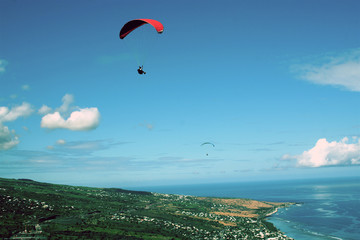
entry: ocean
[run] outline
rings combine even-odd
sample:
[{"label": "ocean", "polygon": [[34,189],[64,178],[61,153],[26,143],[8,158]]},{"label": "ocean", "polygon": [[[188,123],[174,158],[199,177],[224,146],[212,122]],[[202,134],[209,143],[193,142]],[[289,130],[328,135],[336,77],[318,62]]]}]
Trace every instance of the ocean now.
[{"label": "ocean", "polygon": [[218,197],[246,198],[263,201],[294,202],[298,204],[280,210],[267,219],[288,236],[298,240],[323,240],[327,239],[360,240],[360,178],[343,178],[341,179],[323,179],[280,181],[253,182],[231,183],[205,184],[168,186],[142,187],[141,190],[162,193],[199,196]]}]

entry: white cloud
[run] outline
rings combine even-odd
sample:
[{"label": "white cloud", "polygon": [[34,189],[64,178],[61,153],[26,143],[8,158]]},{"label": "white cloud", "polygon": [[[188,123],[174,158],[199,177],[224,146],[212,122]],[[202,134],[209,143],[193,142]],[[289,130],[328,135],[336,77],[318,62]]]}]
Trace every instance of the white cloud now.
[{"label": "white cloud", "polygon": [[[62,99],[63,104],[52,113],[51,112],[51,108],[45,105],[40,108],[38,112],[41,114],[47,114],[42,117],[41,123],[41,127],[51,129],[56,129],[60,128],[65,129],[76,131],[84,131],[96,129],[99,124],[100,120],[100,114],[97,108],[80,108],[71,106],[74,101],[74,97],[70,94],[66,94]],[[74,111],[69,114],[69,112],[74,109],[78,109]]]},{"label": "white cloud", "polygon": [[[70,110],[76,108],[74,107],[70,109],[71,104],[74,102],[74,98],[73,95],[69,94],[65,94],[63,98],[62,99],[63,104],[59,107],[55,109],[55,112],[60,112],[58,113],[67,114]],[[46,105],[43,105],[38,111],[39,114],[43,114],[44,115],[49,113],[53,110],[51,108]]]},{"label": "white cloud", "polygon": [[25,102],[21,104],[23,105],[13,107],[10,111],[9,108],[5,107],[0,107],[0,123],[2,122],[6,122],[13,121],[20,117],[24,117],[28,116],[32,114],[34,110],[32,106],[28,103]]},{"label": "white cloud", "polygon": [[62,99],[63,104],[62,105],[62,106],[55,110],[61,113],[65,113],[70,110],[69,109],[70,105],[74,102],[74,98],[73,95],[69,94],[66,94]]},{"label": "white cloud", "polygon": [[329,142],[325,139],[319,139],[313,148],[307,151],[305,151],[300,155],[292,156],[288,155],[284,155],[283,158],[284,160],[295,159],[298,167],[317,167],[332,166],[355,165],[360,165],[360,138],[353,138],[353,143],[349,143],[349,138],[345,138],[338,142],[335,141]]},{"label": "white cloud", "polygon": [[45,128],[54,129],[60,128],[72,130],[77,131],[85,131],[95,129],[99,124],[100,118],[100,114],[97,108],[85,108],[78,111],[72,112],[69,118],[65,120],[60,114],[59,112],[51,113],[53,114],[48,114],[43,117],[41,121],[41,127]]},{"label": "white cloud", "polygon": [[16,135],[14,130],[10,131],[8,127],[3,125],[2,123],[7,122],[15,121],[16,119],[20,117],[24,117],[28,116],[32,114],[34,110],[30,104],[25,102],[22,105],[18,106],[16,106],[10,109],[7,107],[0,107],[0,151],[3,150],[7,150],[12,148],[18,144],[19,140],[17,136]]},{"label": "white cloud", "polygon": [[62,139],[60,139],[55,143],[58,145],[65,145],[66,143],[66,141]]},{"label": "white cloud", "polygon": [[0,120],[6,116],[8,114],[9,110],[7,107],[0,107]]},{"label": "white cloud", "polygon": [[49,113],[53,110],[51,108],[45,105],[43,105],[38,111],[39,114],[44,115]]},{"label": "white cloud", "polygon": [[353,91],[360,91],[360,49],[356,49],[345,53],[340,56],[331,57],[327,57],[323,63],[319,65],[312,64],[306,65],[302,65],[294,67],[300,74],[300,78],[304,79],[317,84],[324,85],[330,85],[343,87],[348,90]]},{"label": "white cloud", "polygon": [[16,146],[19,142],[19,140],[14,131],[10,131],[8,127],[7,126],[3,126],[0,122],[0,151],[3,150],[7,150],[12,148]]}]

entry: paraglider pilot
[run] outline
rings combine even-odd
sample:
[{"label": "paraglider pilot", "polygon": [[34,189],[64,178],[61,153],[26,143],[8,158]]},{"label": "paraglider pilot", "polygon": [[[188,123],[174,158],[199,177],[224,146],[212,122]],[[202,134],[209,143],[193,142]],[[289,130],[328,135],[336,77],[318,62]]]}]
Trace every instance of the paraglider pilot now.
[{"label": "paraglider pilot", "polygon": [[139,68],[137,70],[139,74],[145,74],[147,73],[143,71],[143,66],[139,66]]}]

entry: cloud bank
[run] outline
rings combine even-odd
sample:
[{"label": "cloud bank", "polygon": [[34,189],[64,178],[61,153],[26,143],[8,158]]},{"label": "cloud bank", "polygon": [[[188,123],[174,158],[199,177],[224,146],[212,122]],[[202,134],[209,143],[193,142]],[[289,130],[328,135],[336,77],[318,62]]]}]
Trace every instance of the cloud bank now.
[{"label": "cloud bank", "polygon": [[[71,106],[74,100],[73,95],[67,94],[62,98],[63,104],[52,113],[50,108],[44,105],[40,108],[39,113],[48,113],[42,117],[41,123],[41,127],[51,129],[66,129],[74,131],[85,131],[92,130],[98,127],[100,120],[100,113],[97,108],[80,108]],[[79,110],[72,111],[67,119],[65,119],[64,115],[66,116],[69,111],[76,108]]]},{"label": "cloud bank", "polygon": [[338,142],[335,141],[329,142],[325,139],[319,139],[313,148],[307,151],[304,151],[302,154],[294,156],[288,155],[284,155],[283,158],[285,160],[296,160],[297,166],[300,167],[316,167],[337,166],[341,166],[360,165],[360,138],[354,137],[352,144],[346,136],[345,138]]},{"label": "cloud bank", "polygon": [[115,142],[111,140],[93,140],[87,141],[89,140],[81,141],[67,141],[63,139],[58,139],[55,144],[47,147],[48,150],[50,150],[55,153],[55,152],[61,155],[62,154],[66,154],[66,156],[90,156],[94,153],[98,151],[109,149],[115,146],[126,144],[128,143],[126,142]]},{"label": "cloud bank", "polygon": [[360,49],[356,49],[346,52],[340,56],[330,57],[325,58],[327,59],[322,60],[322,64],[315,64],[299,65],[293,67],[300,74],[300,78],[317,84],[324,85],[328,85],[339,86],[351,91],[355,91],[360,92]]},{"label": "cloud bank", "polygon": [[[63,104],[54,110],[44,104],[38,111],[39,114],[44,115],[41,120],[41,127],[51,129],[61,128],[76,131],[85,131],[92,130],[98,127],[100,120],[100,114],[97,108],[80,108],[72,105],[74,98],[71,94],[67,94],[62,98]],[[12,122],[21,117],[27,117],[34,113],[35,111],[34,107],[30,104],[24,101],[22,104],[11,108],[4,106],[0,106],[0,151],[11,149],[20,143],[19,138],[14,130],[9,129],[5,124],[7,122]],[[28,90],[30,86],[26,85],[22,85],[24,90]],[[2,63],[0,58],[0,68]],[[27,127],[22,127],[27,131]]]}]

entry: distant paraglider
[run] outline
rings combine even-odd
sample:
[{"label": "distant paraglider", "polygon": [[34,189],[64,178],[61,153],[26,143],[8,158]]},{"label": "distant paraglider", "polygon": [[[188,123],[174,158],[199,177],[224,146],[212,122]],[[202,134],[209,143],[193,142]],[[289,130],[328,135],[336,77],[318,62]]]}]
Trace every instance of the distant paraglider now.
[{"label": "distant paraglider", "polygon": [[[200,146],[209,145],[215,147],[215,144],[214,144],[210,142],[205,142],[200,145]],[[206,156],[208,156],[208,153],[206,153]]]},{"label": "distant paraglider", "polygon": [[208,144],[213,146],[214,148],[215,146],[213,143],[209,142],[205,142],[201,144],[201,146],[206,145]]},{"label": "distant paraglider", "polygon": [[[161,34],[163,32],[164,28],[161,22],[151,19],[137,19],[127,22],[121,29],[119,35],[120,39],[124,39],[127,36],[132,32],[138,28],[146,24],[148,24],[154,27],[157,32],[157,33]],[[139,66],[139,67],[137,70],[140,75],[145,74],[147,73],[143,71],[143,66]]]}]

